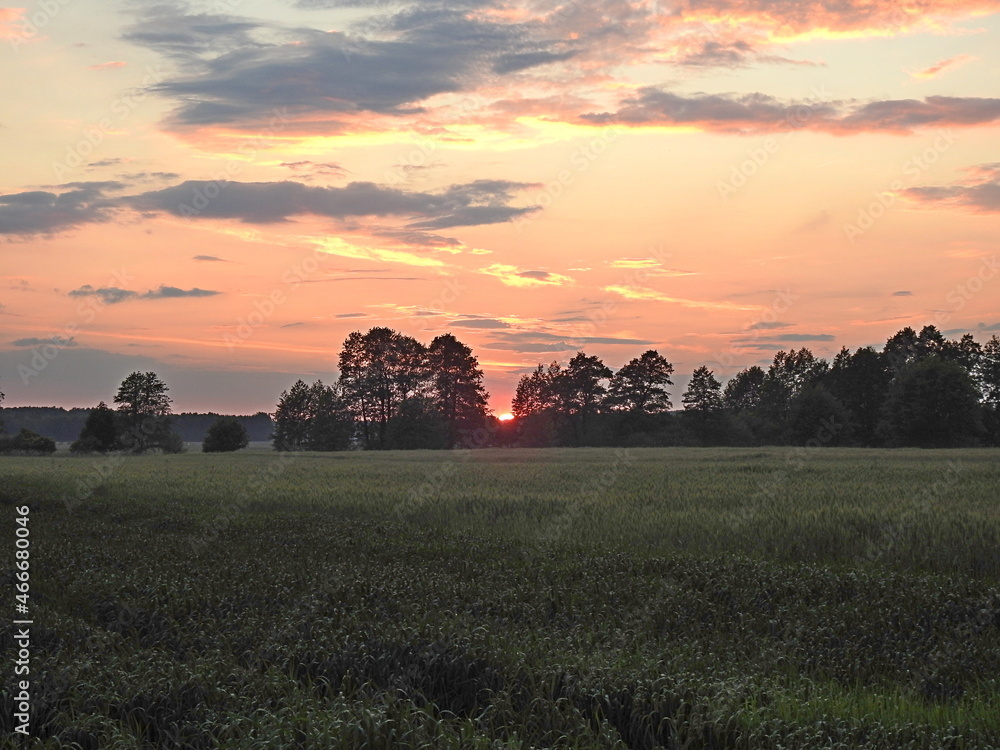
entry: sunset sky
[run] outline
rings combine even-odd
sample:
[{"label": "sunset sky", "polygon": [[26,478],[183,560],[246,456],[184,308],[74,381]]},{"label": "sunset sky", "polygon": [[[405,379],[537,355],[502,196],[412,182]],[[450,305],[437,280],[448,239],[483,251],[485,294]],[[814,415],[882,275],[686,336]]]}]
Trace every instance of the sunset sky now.
[{"label": "sunset sky", "polygon": [[786,0],[565,0],[325,0],[101,3],[96,0],[45,0],[0,9],[0,387],[8,405],[92,406],[111,397],[129,371],[154,370],[168,383],[176,411],[271,412],[279,392],[298,378],[336,380],[336,357],[347,333],[384,324],[425,342],[451,331],[480,357],[495,413],[505,413],[520,374],[583,349],[615,368],[653,347],[675,364],[675,406],[693,369],[706,363],[721,380],[784,349],[806,346],[828,359],[843,346],[880,345],[900,327],[934,324],[953,337],[971,331],[982,342],[1000,327],[1000,0],[846,0],[808,4]]}]

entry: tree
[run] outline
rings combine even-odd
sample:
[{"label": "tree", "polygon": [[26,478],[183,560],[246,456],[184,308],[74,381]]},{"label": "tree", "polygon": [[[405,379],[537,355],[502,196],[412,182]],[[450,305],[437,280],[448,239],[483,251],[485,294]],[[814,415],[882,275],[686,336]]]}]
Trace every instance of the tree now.
[{"label": "tree", "polygon": [[26,428],[22,428],[18,434],[12,437],[0,436],[0,453],[5,454],[9,453],[44,455],[54,453],[56,449],[55,441],[48,437],[40,435]]},{"label": "tree", "polygon": [[821,385],[810,385],[802,389],[791,401],[788,434],[790,442],[797,445],[842,445],[850,435],[848,412],[842,403]]},{"label": "tree", "polygon": [[118,442],[127,450],[138,454],[156,448],[167,452],[178,452],[183,449],[183,444],[170,428],[171,399],[167,396],[168,386],[153,372],[134,372],[123,381],[114,399],[118,406],[119,428]]},{"label": "tree", "polygon": [[[531,415],[539,414],[554,406],[550,378],[544,366],[540,364],[529,374],[522,375],[518,382],[512,404],[511,412],[515,418],[521,419]],[[550,369],[559,367],[554,362]]]},{"label": "tree", "polygon": [[232,417],[221,417],[210,426],[202,446],[203,452],[230,452],[239,450],[248,446],[249,442],[247,431],[240,421]]},{"label": "tree", "polygon": [[419,449],[441,449],[449,447],[448,425],[433,398],[424,396],[414,396],[401,402],[390,419],[386,432],[386,447],[390,449],[406,450]]},{"label": "tree", "polygon": [[704,417],[712,413],[721,411],[724,405],[720,382],[714,376],[707,366],[701,366],[694,371],[687,390],[683,395],[682,399],[685,410],[695,412]]},{"label": "tree", "polygon": [[281,393],[273,415],[274,427],[272,442],[274,449],[278,451],[287,451],[304,450],[308,447],[311,411],[310,403],[311,397],[309,386],[299,378],[290,389]]},{"label": "tree", "polygon": [[884,414],[891,441],[895,444],[925,447],[950,447],[976,444],[984,431],[978,390],[967,372],[960,364],[933,355],[924,359],[912,362],[899,372],[889,389]]},{"label": "tree", "polygon": [[308,401],[308,426],[306,432],[306,446],[309,450],[322,451],[337,451],[349,449],[353,430],[353,423],[349,409],[338,385],[326,385],[320,379],[309,388]]},{"label": "tree", "polygon": [[642,414],[653,414],[667,412],[671,407],[670,395],[664,386],[673,385],[670,378],[674,370],[673,365],[655,350],[648,350],[638,358],[633,359],[612,376],[608,387],[608,403],[612,408]]},{"label": "tree", "polygon": [[602,381],[610,379],[613,373],[597,356],[589,356],[579,351],[570,361],[567,367],[556,372],[550,381],[554,393],[558,412],[567,418],[572,428],[574,437],[577,443],[585,438],[589,419],[599,410],[607,390]]},{"label": "tree", "polygon": [[462,434],[483,426],[489,414],[487,393],[483,385],[483,373],[471,349],[449,333],[438,336],[431,343],[427,351],[427,366],[430,372],[434,404],[445,422],[447,431],[447,447],[454,447],[460,443]]},{"label": "tree", "polygon": [[[4,423],[1,415],[0,417],[0,433],[4,433]],[[5,395],[1,390],[0,393],[0,403],[1,405],[5,397]]]},{"label": "tree", "polygon": [[105,402],[101,401],[95,409],[91,410],[77,440],[71,444],[70,451],[77,453],[88,453],[93,452],[106,453],[115,449],[118,436],[115,413]]},{"label": "tree", "polygon": [[995,409],[1000,409],[1000,340],[995,333],[982,348],[981,354],[974,371],[976,382],[984,402]]},{"label": "tree", "polygon": [[847,411],[847,418],[851,426],[851,432],[858,443],[871,446],[878,442],[879,415],[893,377],[893,370],[887,356],[871,347],[862,347],[852,354],[845,348],[836,356],[824,381],[827,389]]},{"label": "tree", "polygon": [[753,366],[737,373],[726,385],[723,398],[726,406],[735,412],[749,411],[758,408],[761,404],[763,386],[766,376],[765,370],[758,366]]},{"label": "tree", "polygon": [[387,447],[386,432],[389,422],[402,402],[409,398],[428,395],[430,378],[427,366],[425,347],[416,340],[388,328],[376,327],[363,334],[353,331],[346,339],[339,358],[340,386],[354,418],[360,426],[365,447],[372,449],[383,449]]},{"label": "tree", "polygon": [[312,450],[319,451],[334,451],[349,449],[353,428],[351,413],[343,397],[339,386],[327,386],[320,379],[310,386],[300,379],[289,390],[281,393],[273,416],[274,428],[272,443],[275,450],[282,451]]}]

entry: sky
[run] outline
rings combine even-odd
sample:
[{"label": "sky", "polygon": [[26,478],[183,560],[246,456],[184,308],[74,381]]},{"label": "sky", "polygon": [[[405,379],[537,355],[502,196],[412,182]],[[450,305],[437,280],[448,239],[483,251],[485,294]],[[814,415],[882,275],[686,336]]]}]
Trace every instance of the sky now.
[{"label": "sky", "polygon": [[112,399],[120,381],[134,370],[155,370],[169,385],[175,411],[271,412],[280,392],[297,379],[335,381],[337,354],[348,333],[385,325],[425,342],[451,331],[478,355],[496,414],[506,413],[520,375],[583,350],[616,369],[651,348],[675,364],[675,405],[694,369],[705,364],[724,382],[745,366],[769,363],[777,350],[805,347],[829,359],[842,347],[879,346],[898,329],[932,324],[954,337],[970,331],[982,342],[1000,330],[1000,0],[842,0],[806,4],[785,0],[281,0],[152,3],[43,0],[0,9],[0,386],[7,405],[91,406]]}]

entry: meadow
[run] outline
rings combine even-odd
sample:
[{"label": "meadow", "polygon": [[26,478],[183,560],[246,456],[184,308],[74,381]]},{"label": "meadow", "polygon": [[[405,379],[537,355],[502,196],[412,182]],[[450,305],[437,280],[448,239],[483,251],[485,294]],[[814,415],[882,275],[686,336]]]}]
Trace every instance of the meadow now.
[{"label": "meadow", "polygon": [[[284,454],[252,449],[241,453],[0,459],[0,505],[12,560],[15,507],[30,506],[33,747],[94,748],[991,748],[1000,742],[1000,450],[730,449],[580,449]],[[4,709],[0,727],[11,748],[11,711]],[[4,629],[3,653],[13,652],[12,634]]]}]

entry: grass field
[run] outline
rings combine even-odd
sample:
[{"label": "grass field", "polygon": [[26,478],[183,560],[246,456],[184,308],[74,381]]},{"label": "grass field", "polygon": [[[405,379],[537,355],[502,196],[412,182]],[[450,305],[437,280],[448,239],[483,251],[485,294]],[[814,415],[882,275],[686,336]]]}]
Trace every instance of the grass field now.
[{"label": "grass field", "polygon": [[[128,748],[658,748],[985,748],[1000,744],[1000,451],[947,451],[760,449],[605,449],[307,454],[244,453],[95,458],[65,456],[0,459],[0,504],[12,530],[16,505],[30,505],[33,732],[43,747]],[[11,732],[11,712],[4,711],[1,728]]]}]

